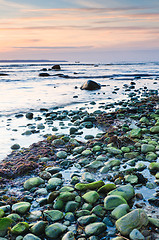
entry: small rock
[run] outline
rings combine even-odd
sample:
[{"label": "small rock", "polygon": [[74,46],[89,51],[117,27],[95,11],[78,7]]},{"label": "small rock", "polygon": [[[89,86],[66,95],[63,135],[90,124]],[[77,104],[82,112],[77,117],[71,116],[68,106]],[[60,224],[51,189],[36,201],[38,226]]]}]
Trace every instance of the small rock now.
[{"label": "small rock", "polygon": [[56,240],[60,238],[60,237],[67,229],[68,228],[64,225],[60,223],[55,223],[46,227],[45,232],[46,236],[52,239],[56,239]]},{"label": "small rock", "polygon": [[129,235],[131,240],[144,240],[145,239],[143,235],[142,235],[138,229],[133,229],[130,234],[131,235]]},{"label": "small rock", "polygon": [[116,208],[118,206],[122,204],[127,204],[126,200],[121,196],[117,195],[111,195],[106,197],[105,196],[104,202],[104,206],[106,210],[112,210]]},{"label": "small rock", "polygon": [[86,226],[85,231],[86,235],[89,236],[93,235],[97,236],[104,232],[107,228],[105,224],[100,222],[95,222],[97,223],[92,223]]},{"label": "small rock", "polygon": [[85,201],[92,204],[96,202],[99,198],[99,194],[95,191],[90,191],[86,193],[81,197],[85,200]]}]

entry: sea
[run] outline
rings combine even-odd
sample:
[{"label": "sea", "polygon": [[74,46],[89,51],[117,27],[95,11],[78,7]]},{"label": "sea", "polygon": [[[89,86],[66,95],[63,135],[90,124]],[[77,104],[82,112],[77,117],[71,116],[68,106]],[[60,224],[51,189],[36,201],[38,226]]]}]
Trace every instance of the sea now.
[{"label": "sea", "polygon": [[[37,137],[31,137],[26,140],[22,139],[23,126],[26,127],[27,123],[25,119],[15,118],[16,114],[29,112],[31,111],[38,115],[40,108],[53,109],[57,108],[75,109],[80,106],[88,106],[90,102],[94,101],[96,103],[96,107],[103,103],[108,104],[127,99],[130,92],[125,92],[125,87],[133,82],[135,83],[135,89],[141,89],[141,96],[144,95],[145,89],[159,90],[159,62],[125,62],[103,63],[89,62],[43,61],[34,62],[28,61],[16,61],[2,62],[1,60],[0,65],[0,147],[0,161],[10,152],[10,146],[14,143],[20,142],[22,146],[27,146],[32,142],[37,141]],[[88,80],[92,80],[101,84],[101,89],[96,91],[86,91],[80,89],[81,85]],[[51,69],[54,64],[58,64],[62,67],[60,71]],[[47,73],[51,76],[43,77],[39,76],[40,73]]]}]

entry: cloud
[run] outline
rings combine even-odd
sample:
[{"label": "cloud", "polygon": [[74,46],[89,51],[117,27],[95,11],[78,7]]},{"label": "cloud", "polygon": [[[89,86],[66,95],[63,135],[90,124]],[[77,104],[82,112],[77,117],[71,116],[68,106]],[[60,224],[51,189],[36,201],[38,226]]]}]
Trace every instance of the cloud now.
[{"label": "cloud", "polygon": [[59,46],[55,47],[41,46],[37,47],[35,46],[23,47],[25,46],[20,46],[18,47],[13,47],[11,48],[18,49],[36,49],[45,50],[49,49],[47,50],[54,49],[52,50],[66,49],[66,50],[69,49],[67,50],[72,49],[89,49],[93,47],[94,46]]}]

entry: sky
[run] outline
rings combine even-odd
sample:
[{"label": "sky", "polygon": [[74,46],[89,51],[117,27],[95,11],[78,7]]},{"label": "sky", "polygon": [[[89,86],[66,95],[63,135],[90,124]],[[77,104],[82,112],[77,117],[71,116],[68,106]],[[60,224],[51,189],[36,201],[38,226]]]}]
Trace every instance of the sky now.
[{"label": "sky", "polygon": [[159,0],[84,0],[25,0],[0,0],[0,60],[23,59],[47,59],[54,60],[106,62],[119,61],[159,61]]}]

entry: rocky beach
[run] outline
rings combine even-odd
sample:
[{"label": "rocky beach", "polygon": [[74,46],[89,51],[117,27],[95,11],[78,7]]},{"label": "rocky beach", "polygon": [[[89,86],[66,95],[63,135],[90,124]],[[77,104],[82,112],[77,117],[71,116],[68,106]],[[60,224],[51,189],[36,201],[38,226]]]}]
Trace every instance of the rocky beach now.
[{"label": "rocky beach", "polygon": [[[112,75],[100,75],[105,66],[91,65],[90,75],[87,79],[78,65],[73,67],[73,71],[63,72],[59,69],[42,69],[38,75],[37,79],[45,79],[46,84],[50,84],[48,79],[53,78],[63,81],[69,80],[74,82],[67,86],[73,92],[71,96],[73,100],[68,105],[64,103],[64,95],[62,105],[51,107],[51,100],[47,108],[47,102],[41,105],[40,110],[30,108],[11,114],[2,116],[3,128],[6,134],[5,140],[8,133],[12,133],[12,144],[10,144],[12,151],[5,156],[0,163],[0,240],[24,240],[59,240],[107,240],[112,239],[116,240],[133,239],[154,240],[159,239],[159,144],[159,98],[158,94],[159,78],[156,72],[140,74],[138,69],[137,76],[131,73],[122,75],[113,73]],[[89,85],[93,82],[87,80],[96,81],[95,88]],[[78,71],[74,72],[77,66]],[[76,99],[76,103],[72,102]]]}]

